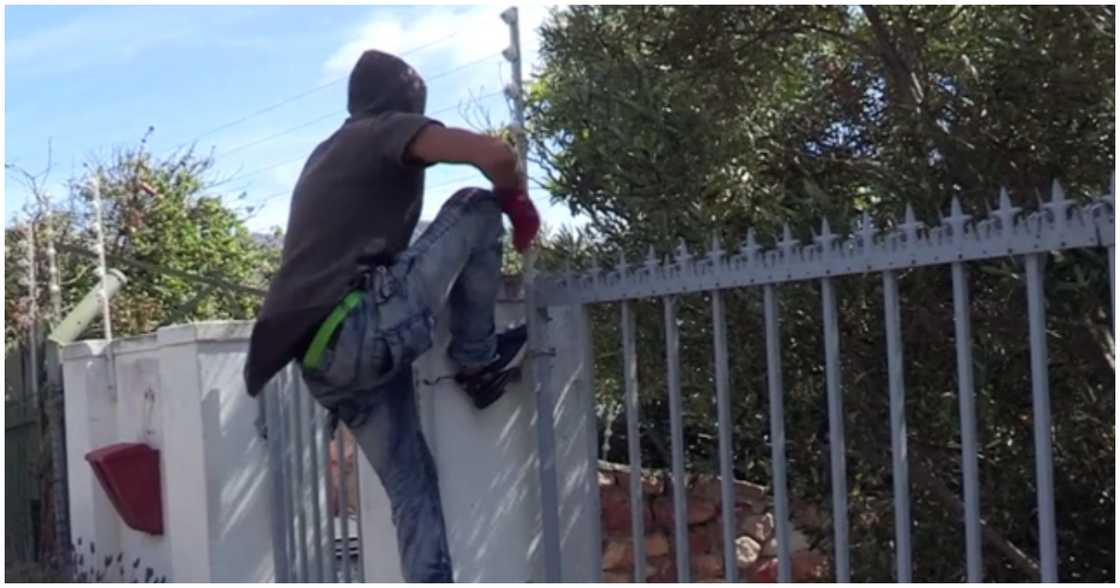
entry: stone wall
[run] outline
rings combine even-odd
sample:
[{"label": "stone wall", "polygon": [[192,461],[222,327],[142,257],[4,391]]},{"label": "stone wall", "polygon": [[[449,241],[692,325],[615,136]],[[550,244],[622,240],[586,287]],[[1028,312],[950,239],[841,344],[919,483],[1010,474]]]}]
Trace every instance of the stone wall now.
[{"label": "stone wall", "polygon": [[[740,582],[771,582],[777,579],[777,542],[771,500],[763,486],[737,480],[733,484],[735,504],[737,570]],[[687,483],[687,517],[691,581],[718,581],[724,579],[722,515],[720,478],[712,476],[689,476]],[[599,477],[603,546],[602,569],[604,582],[632,582],[634,558],[629,493],[631,470],[626,466],[600,462]],[[646,567],[647,580],[653,582],[677,582],[674,546],[673,495],[670,476],[647,471],[642,473],[644,542],[647,560]],[[830,557],[810,547],[807,531],[811,527],[821,528],[822,520],[818,509],[791,501],[793,514],[792,537],[792,572],[794,582],[828,581]]]}]

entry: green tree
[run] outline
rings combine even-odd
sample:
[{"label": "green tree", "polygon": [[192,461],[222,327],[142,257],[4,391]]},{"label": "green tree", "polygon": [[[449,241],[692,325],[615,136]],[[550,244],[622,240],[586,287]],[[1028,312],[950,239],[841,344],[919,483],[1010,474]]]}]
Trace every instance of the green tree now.
[{"label": "green tree", "polygon": [[[983,215],[1003,185],[1020,205],[1048,198],[1052,180],[1061,179],[1074,199],[1101,196],[1114,164],[1114,36],[1112,7],[577,7],[556,12],[541,29],[543,68],[530,88],[528,122],[534,157],[546,170],[552,195],[590,217],[590,233],[548,255],[554,268],[569,259],[642,259],[651,246],[662,255],[682,242],[697,252],[716,235],[731,249],[753,228],[768,243],[787,222],[795,236],[808,237],[824,218],[841,231],[866,211],[879,226],[890,227],[909,202],[922,220],[935,221],[956,196],[971,214]],[[1114,378],[1107,265],[1103,251],[1053,255],[1046,272],[1061,576],[1067,581],[1114,578]],[[1030,579],[1037,546],[1028,342],[1022,268],[1009,259],[972,267],[972,307],[981,463],[982,516],[995,533],[985,545],[985,577],[991,581]],[[964,578],[963,523],[945,514],[959,495],[960,459],[951,291],[946,267],[900,271],[912,472],[914,578],[953,581]],[[869,275],[838,280],[847,432],[853,576],[859,580],[893,578],[891,489],[881,280]],[[827,431],[819,289],[811,282],[780,287],[788,454],[793,495],[826,508],[829,503]],[[734,395],[735,457],[739,475],[759,481],[769,480],[769,438],[760,292],[744,288],[727,294]],[[689,463],[693,470],[716,469],[710,301],[701,294],[685,296],[679,310]],[[668,431],[660,300],[636,301],[645,464],[666,466]],[[626,435],[618,415],[621,369],[616,306],[595,307],[598,391],[612,440]],[[625,461],[625,443],[611,442],[605,457]],[[817,537],[827,550],[832,532],[825,527]]]},{"label": "green tree", "polygon": [[[234,209],[222,202],[221,181],[212,178],[213,161],[187,150],[160,160],[148,150],[144,140],[137,147],[117,150],[107,161],[89,161],[87,174],[71,180],[69,202],[37,208],[29,218],[40,234],[43,226],[50,226],[59,253],[58,258],[64,308],[69,309],[97,283],[96,260],[67,251],[66,246],[94,251],[97,244],[93,203],[93,177],[99,182],[107,255],[132,259],[162,268],[218,277],[225,281],[257,287],[266,282],[278,266],[279,252],[265,241],[255,238]],[[206,286],[187,279],[109,261],[111,266],[124,272],[130,281],[111,302],[113,337],[137,335],[174,322],[254,318],[262,300],[259,296]],[[18,325],[26,318],[26,287],[18,283],[20,272],[9,272],[5,284],[7,300],[18,302],[6,305],[7,325]],[[10,268],[25,249],[20,248],[24,233],[21,225],[7,227],[6,261]],[[46,259],[38,254],[39,309],[47,308]],[[91,336],[101,333],[99,320],[90,326]]]}]

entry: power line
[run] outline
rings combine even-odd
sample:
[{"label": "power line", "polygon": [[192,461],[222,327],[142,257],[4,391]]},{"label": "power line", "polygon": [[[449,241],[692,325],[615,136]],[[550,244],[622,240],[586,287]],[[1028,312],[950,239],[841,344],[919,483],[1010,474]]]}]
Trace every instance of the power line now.
[{"label": "power line", "polygon": [[[239,176],[242,179],[254,176],[303,159],[305,155],[301,155],[294,158],[275,163]],[[429,113],[433,116],[450,110],[459,107],[461,103]],[[490,98],[502,94],[500,91],[488,94],[478,98],[477,100],[481,100]],[[295,128],[282,131],[278,135],[295,129]],[[248,146],[248,144],[238,147],[238,149],[243,148]],[[306,125],[311,123],[303,123]]]},{"label": "power line", "polygon": [[342,112],[336,110],[290,128],[285,129],[273,134],[235,147],[218,154],[214,157],[220,157],[224,156],[267,142],[326,119],[338,116]]},{"label": "power line", "polygon": [[[210,129],[179,145],[181,147],[217,132],[234,126],[298,100],[349,79],[349,73],[345,75],[286,98],[280,101],[233,120]],[[415,53],[439,44],[458,36],[465,31],[458,30],[437,40],[408,50],[398,55],[402,57]]]},{"label": "power line", "polygon": [[[214,157],[222,157],[275,139],[300,129],[305,128],[323,120],[343,114],[347,112],[344,108],[340,110],[336,110],[292,127],[287,128],[267,136],[232,148],[222,152]],[[429,116],[434,116],[454,109],[459,107],[463,104],[461,102],[429,113]],[[476,101],[482,101],[493,97],[503,93],[500,91],[496,91],[473,99]]]}]

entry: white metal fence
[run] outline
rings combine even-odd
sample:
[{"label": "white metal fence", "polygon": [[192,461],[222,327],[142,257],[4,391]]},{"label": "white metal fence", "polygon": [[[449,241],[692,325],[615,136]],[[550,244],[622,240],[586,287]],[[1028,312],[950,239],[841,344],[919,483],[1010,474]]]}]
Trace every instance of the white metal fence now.
[{"label": "white metal fence", "polygon": [[[738,251],[725,251],[715,238],[707,254],[691,254],[684,245],[664,264],[651,249],[645,262],[635,265],[622,258],[614,268],[539,277],[535,283],[536,313],[545,317],[549,306],[580,305],[586,318],[588,304],[620,302],[626,417],[631,468],[640,468],[637,360],[632,300],[655,297],[663,299],[667,380],[669,398],[673,489],[684,489],[684,448],[676,296],[704,292],[711,296],[719,440],[719,459],[723,504],[732,504],[731,412],[724,291],[736,288],[762,288],[763,299],[774,499],[779,549],[779,581],[791,581],[791,533],[787,491],[779,303],[781,284],[816,279],[820,284],[825,350],[825,375],[828,406],[836,581],[850,582],[843,404],[839,366],[840,350],[835,280],[878,271],[883,282],[888,369],[897,582],[911,582],[910,506],[905,406],[905,359],[901,336],[899,291],[896,271],[922,266],[947,267],[952,276],[965,509],[967,580],[982,581],[981,540],[968,269],[975,262],[1009,256],[1023,260],[1028,304],[1041,573],[1044,582],[1058,580],[1044,286],[1046,257],[1054,250],[1107,248],[1112,289],[1114,253],[1114,181],[1105,196],[1080,205],[1066,198],[1064,188],[1055,181],[1051,200],[1028,212],[1013,205],[1005,190],[988,218],[972,219],[954,197],[948,214],[938,226],[924,227],[908,206],[902,223],[880,232],[865,215],[857,231],[845,238],[833,233],[825,220],[810,245],[793,238],[788,226],[773,248],[762,247],[750,231]],[[541,476],[545,545],[554,545],[555,517],[547,486],[557,478],[549,469],[554,443],[551,423],[546,420],[540,426]],[[630,494],[635,579],[645,580],[641,476],[631,475]],[[736,582],[734,509],[723,508],[723,542],[726,579]],[[677,524],[675,539],[678,581],[689,581],[687,526]],[[686,520],[686,498],[683,491],[673,491],[675,520]],[[550,414],[552,391],[537,387],[542,414]],[[550,570],[562,570],[559,551],[546,552]],[[547,580],[562,581],[562,573],[552,572]],[[547,370],[548,354],[540,354],[540,360]]]},{"label": "white metal fence", "polygon": [[[358,477],[358,467],[348,467],[346,446],[354,443],[339,431],[330,435],[327,413],[309,394],[296,364],[292,364],[275,377],[261,396],[258,425],[268,441],[271,479],[273,553],[277,582],[364,582],[360,520],[349,515],[349,476]],[[331,483],[331,446],[338,461],[338,481]],[[337,515],[331,512],[331,492],[337,497]]]},{"label": "white metal fence", "polygon": [[[1081,204],[1068,200],[1062,187],[1055,182],[1051,200],[1029,213],[1013,205],[1005,191],[988,218],[972,219],[955,198],[940,225],[925,227],[908,206],[903,222],[881,232],[865,216],[857,231],[845,238],[833,233],[825,221],[810,245],[794,239],[788,227],[773,248],[763,247],[751,231],[737,250],[727,252],[715,238],[706,254],[692,254],[682,245],[666,263],[652,251],[640,265],[621,259],[613,269],[539,276],[532,285],[535,316],[547,322],[549,306],[580,306],[582,353],[589,361],[592,356],[588,307],[596,303],[619,302],[621,307],[624,396],[630,466],[640,470],[637,351],[632,301],[653,297],[662,298],[666,336],[665,347],[670,419],[673,488],[685,488],[685,469],[677,295],[705,292],[711,297],[722,504],[733,504],[732,434],[725,291],[737,288],[762,289],[779,581],[791,581],[791,529],[786,466],[779,300],[781,284],[817,279],[820,285],[832,488],[835,579],[850,582],[843,394],[841,388],[839,331],[835,280],[876,271],[882,275],[887,349],[897,582],[911,582],[910,505],[905,402],[905,360],[901,331],[897,271],[922,266],[948,267],[952,280],[961,436],[967,580],[982,581],[981,538],[968,265],[1008,255],[1023,260],[1028,303],[1041,572],[1043,581],[1058,580],[1044,295],[1045,261],[1052,250],[1107,248],[1112,288],[1114,239],[1113,187],[1104,197]],[[360,529],[351,530],[349,517],[328,514],[330,443],[343,443],[327,436],[326,413],[308,396],[296,367],[287,368],[264,395],[261,420],[268,435],[272,468],[274,548],[278,581],[363,581]],[[562,581],[554,422],[541,418],[538,427],[542,544],[545,550],[545,580]],[[629,476],[635,579],[646,579],[641,476]],[[551,381],[550,341],[537,342],[532,357],[539,415],[554,415],[555,393],[543,383]],[[724,571],[728,581],[737,581],[734,509],[723,508]],[[689,582],[687,526],[678,525],[675,538],[678,581]],[[675,520],[687,519],[685,493],[673,491]],[[346,467],[339,467],[343,480],[337,487],[342,513],[347,499]]]}]

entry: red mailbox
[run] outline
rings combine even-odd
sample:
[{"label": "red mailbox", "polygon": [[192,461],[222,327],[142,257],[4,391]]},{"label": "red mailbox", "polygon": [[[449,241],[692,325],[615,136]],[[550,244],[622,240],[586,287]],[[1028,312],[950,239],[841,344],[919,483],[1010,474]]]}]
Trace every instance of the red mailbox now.
[{"label": "red mailbox", "polygon": [[98,480],[122,519],[131,528],[154,535],[162,535],[163,531],[159,451],[143,443],[117,443],[92,451],[86,455],[86,459],[91,465]]}]

